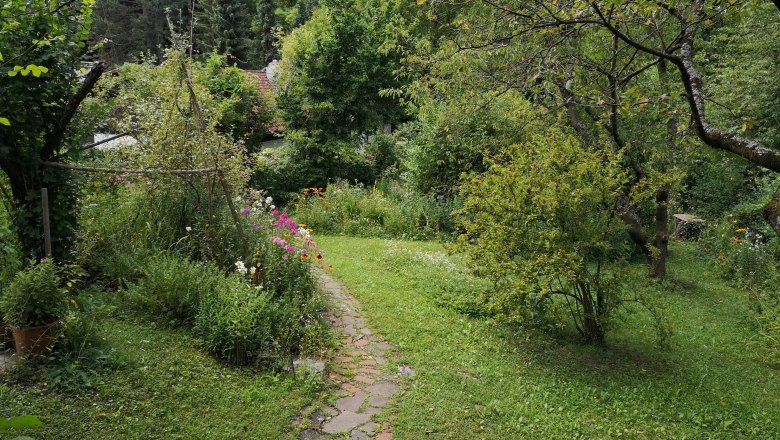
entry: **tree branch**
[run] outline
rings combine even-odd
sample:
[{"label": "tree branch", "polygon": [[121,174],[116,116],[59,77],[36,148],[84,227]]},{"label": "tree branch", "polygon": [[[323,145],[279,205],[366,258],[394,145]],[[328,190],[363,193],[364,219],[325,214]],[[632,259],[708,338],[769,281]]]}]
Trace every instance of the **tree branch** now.
[{"label": "tree branch", "polygon": [[99,61],[89,72],[86,76],[78,92],[72,96],[63,109],[61,117],[47,133],[45,137],[44,145],[40,153],[41,159],[46,160],[52,157],[64,138],[68,126],[75,115],[78,108],[83,101],[90,93],[101,77],[106,67],[105,63]]},{"label": "tree branch", "polygon": [[117,174],[139,174],[143,175],[154,174],[183,175],[214,174],[220,173],[227,170],[220,168],[210,168],[200,169],[178,170],[154,169],[132,169],[109,167],[92,167],[60,163],[56,162],[44,161],[42,165],[50,167],[76,171]]},{"label": "tree branch", "polygon": [[703,89],[703,80],[694,63],[694,48],[693,41],[694,35],[693,31],[689,31],[683,41],[680,56],[672,60],[680,72],[689,105],[696,134],[704,143],[711,147],[731,152],[740,156],[760,166],[773,171],[780,172],[780,150],[773,149],[758,142],[726,131],[709,124],[705,117],[705,97]]}]

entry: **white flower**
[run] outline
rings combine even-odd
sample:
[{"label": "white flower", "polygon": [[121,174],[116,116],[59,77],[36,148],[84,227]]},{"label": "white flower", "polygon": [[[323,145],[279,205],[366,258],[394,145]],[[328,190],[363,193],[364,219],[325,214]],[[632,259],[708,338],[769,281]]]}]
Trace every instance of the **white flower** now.
[{"label": "white flower", "polygon": [[255,288],[257,289],[255,290],[261,290],[263,289],[263,285],[261,284],[259,286],[258,284]]},{"label": "white flower", "polygon": [[247,273],[247,269],[244,264],[244,262],[239,260],[235,264],[237,272],[241,274],[242,275],[246,275]]},{"label": "white flower", "polygon": [[239,196],[237,196],[234,201],[237,202],[237,203],[242,201],[242,198]]},{"label": "white flower", "polygon": [[305,238],[309,238],[310,236],[310,234],[308,230],[307,229],[303,227],[299,227],[298,230],[298,234]]},{"label": "white flower", "polygon": [[192,231],[192,228],[188,226],[185,229],[188,233]]},{"label": "white flower", "polygon": [[266,198],[265,201],[266,204],[269,205],[273,203],[273,201],[272,196],[271,198],[270,196]]},{"label": "white flower", "polygon": [[256,267],[252,266],[254,267],[251,267],[249,271],[250,275],[254,276],[256,272]]},{"label": "white flower", "polygon": [[272,210],[276,209],[275,208],[275,205],[270,205],[269,209],[270,208]]}]

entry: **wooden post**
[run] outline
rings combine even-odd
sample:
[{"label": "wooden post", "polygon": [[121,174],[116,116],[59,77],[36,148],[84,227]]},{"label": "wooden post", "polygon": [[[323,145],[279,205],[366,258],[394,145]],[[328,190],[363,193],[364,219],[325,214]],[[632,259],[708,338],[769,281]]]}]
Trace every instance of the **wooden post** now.
[{"label": "wooden post", "polygon": [[42,210],[43,232],[44,236],[45,258],[52,258],[51,230],[50,232],[49,204],[48,191],[46,187],[41,189]]},{"label": "wooden post", "polygon": [[240,239],[241,240],[245,261],[249,262],[250,257],[249,252],[248,242],[244,234],[239,215],[238,214],[233,203],[232,196],[229,188],[223,176],[219,175],[220,181],[224,193]]}]

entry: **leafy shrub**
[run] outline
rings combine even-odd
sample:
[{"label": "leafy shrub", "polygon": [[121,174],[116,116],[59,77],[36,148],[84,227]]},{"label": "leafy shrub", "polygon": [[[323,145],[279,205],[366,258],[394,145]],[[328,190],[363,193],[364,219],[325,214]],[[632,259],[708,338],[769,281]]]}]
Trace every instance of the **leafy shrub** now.
[{"label": "leafy shrub", "polygon": [[266,364],[278,361],[286,362],[291,354],[315,352],[323,348],[324,327],[319,317],[323,309],[322,300],[314,294],[313,285],[303,286],[289,285],[282,292],[251,285],[235,273],[201,298],[194,328],[194,333],[203,340],[204,348],[226,361],[237,364]]},{"label": "leafy shrub", "polygon": [[611,234],[621,231],[623,227],[615,218],[613,209],[623,176],[615,157],[606,153],[583,149],[576,139],[551,129],[544,133],[531,136],[531,141],[510,147],[492,161],[488,172],[469,176],[462,187],[466,197],[464,208],[456,214],[465,231],[458,241],[467,252],[478,274],[494,282],[496,290],[489,294],[488,303],[491,310],[500,319],[512,322],[563,326],[568,317],[587,343],[601,342],[608,328],[612,313],[622,303],[617,270],[606,271],[614,250],[608,239]]},{"label": "leafy shrub", "polygon": [[763,173],[743,160],[717,153],[710,152],[694,159],[691,164],[685,181],[686,187],[681,196],[683,208],[690,212],[694,212],[708,219],[717,219],[732,209],[742,200],[751,199],[757,190]]},{"label": "leafy shrub", "polygon": [[726,218],[717,229],[712,230],[704,239],[706,252],[716,257],[716,265],[719,275],[745,287],[760,289],[773,286],[780,277],[780,239],[763,220],[760,216],[761,207],[754,204],[743,204],[735,208]]},{"label": "leafy shrub", "polygon": [[47,259],[16,274],[11,284],[0,300],[0,308],[4,313],[4,319],[10,324],[21,327],[34,327],[48,324],[58,320],[64,315],[67,305],[64,292],[59,286],[61,281],[57,268],[52,260]]},{"label": "leafy shrub", "polygon": [[248,284],[236,276],[231,276],[228,280],[202,297],[195,322],[194,331],[202,340],[205,348],[219,357],[236,364],[245,364],[255,362],[265,358],[272,358],[275,347],[276,333],[279,329],[278,324],[279,306],[271,301],[269,292],[263,292]]},{"label": "leafy shrub", "polygon": [[159,250],[168,249],[180,239],[181,212],[186,212],[186,198],[177,190],[166,191],[148,190],[134,187],[132,182],[122,179],[112,178],[110,182],[100,181],[94,183],[92,194],[87,199],[81,213],[80,224],[80,239],[76,248],[77,257],[91,273],[113,286],[122,287],[139,279],[141,275],[138,269],[144,260]]},{"label": "leafy shrub", "polygon": [[358,142],[333,139],[326,140],[303,136],[299,131],[287,134],[287,144],[277,149],[262,152],[258,157],[259,161],[251,182],[254,187],[263,188],[281,204],[293,201],[302,189],[310,187],[324,187],[330,182],[338,179],[367,185],[372,185],[387,168],[396,163],[394,150],[395,142],[386,135],[375,135],[365,149],[361,150]]},{"label": "leafy shrub", "polygon": [[18,271],[21,266],[21,259],[12,233],[8,227],[2,222],[4,218],[0,217],[0,297],[13,278],[14,274]]},{"label": "leafy shrub", "polygon": [[396,137],[402,139],[403,149],[401,156],[406,179],[417,189],[424,193],[445,194],[456,193],[464,173],[484,172],[487,168],[486,158],[492,156],[511,144],[524,141],[525,132],[516,128],[527,126],[528,120],[537,117],[530,114],[528,103],[515,92],[511,91],[488,102],[475,113],[472,101],[464,102],[454,99],[444,102],[436,100],[428,103],[421,108],[416,120],[402,126]]},{"label": "leafy shrub", "polygon": [[236,139],[241,139],[252,149],[257,148],[262,141],[269,137],[269,131],[274,115],[270,105],[270,97],[262,95],[257,84],[256,79],[237,68],[228,66],[227,57],[214,53],[205,61],[205,65],[195,64],[195,75],[201,76],[210,93],[218,99],[223,112],[219,127],[221,132],[232,135]]},{"label": "leafy shrub", "polygon": [[329,185],[325,192],[313,189],[306,190],[298,199],[295,205],[295,213],[299,220],[318,231],[370,237],[425,239],[444,237],[453,232],[454,227],[450,212],[460,203],[457,198],[447,198],[421,194],[404,187],[400,183],[386,180],[378,183],[371,189],[359,184],[354,185],[341,181]]},{"label": "leafy shrub", "polygon": [[199,303],[202,297],[218,288],[220,284],[224,282],[224,275],[212,264],[192,262],[178,255],[170,253],[165,253],[145,260],[140,270],[142,278],[128,290],[127,297],[134,303],[136,307],[153,316],[165,316],[173,326],[191,325],[197,316]]}]

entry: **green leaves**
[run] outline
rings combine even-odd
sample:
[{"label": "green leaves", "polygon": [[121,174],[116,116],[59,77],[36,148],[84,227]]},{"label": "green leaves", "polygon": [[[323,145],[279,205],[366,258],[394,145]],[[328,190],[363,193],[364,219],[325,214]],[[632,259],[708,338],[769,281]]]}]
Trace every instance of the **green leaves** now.
[{"label": "green leaves", "polygon": [[14,66],[12,70],[8,71],[8,76],[13,77],[20,73],[23,76],[28,76],[31,72],[34,77],[40,77],[42,73],[46,73],[50,70],[44,66],[40,66],[33,64],[28,64],[26,68],[18,65]]},{"label": "green leaves", "polygon": [[0,125],[10,126],[11,125],[9,119],[8,119],[4,117],[0,117]]},{"label": "green leaves", "polygon": [[37,416],[29,415],[25,415],[9,418],[0,418],[0,433],[6,433],[10,430],[33,429],[42,427],[44,425]]}]

